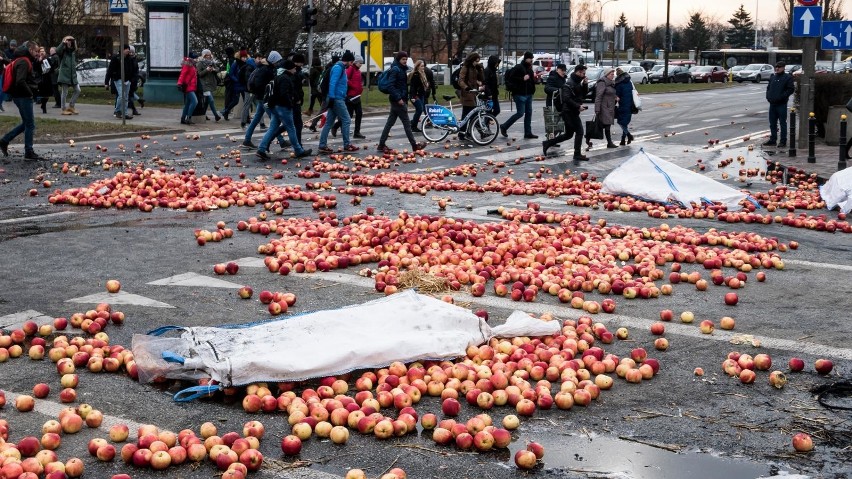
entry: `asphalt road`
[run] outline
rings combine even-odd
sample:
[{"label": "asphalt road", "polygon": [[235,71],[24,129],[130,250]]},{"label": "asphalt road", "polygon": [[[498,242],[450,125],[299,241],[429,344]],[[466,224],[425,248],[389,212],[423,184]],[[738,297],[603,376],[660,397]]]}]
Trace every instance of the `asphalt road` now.
[{"label": "asphalt road", "polygon": [[[584,213],[613,224],[647,227],[678,224],[698,230],[748,231],[801,246],[781,254],[785,270],[768,270],[766,283],[747,282],[735,307],[725,306],[720,298],[727,289],[711,285],[705,293],[688,284],[675,285],[673,296],[631,301],[618,297],[616,315],[595,315],[611,331],[627,326],[632,338],[605,347],[621,357],[642,345],[663,364],[657,377],[636,386],[620,380],[588,408],[542,411],[522,423],[509,452],[471,454],[435,445],[427,432],[384,441],[355,433],[343,448],[315,438],[306,441],[298,462],[282,456],[278,442],[291,431],[284,414],[247,414],[236,401],[220,398],[180,404],[171,400],[180,383],[159,387],[137,383],[122,375],[81,371],[76,404],[87,403],[104,412],[107,423],[150,424],[175,431],[214,421],[222,432],[241,429],[246,420],[260,419],[268,431],[261,445],[267,465],[253,477],[342,477],[348,468],[362,468],[373,478],[393,467],[403,467],[412,478],[519,477],[511,456],[531,440],[547,448],[542,467],[523,475],[549,477],[764,477],[786,471],[812,477],[848,477],[850,459],[849,412],[821,407],[809,389],[849,377],[852,355],[849,315],[852,305],[852,243],[849,236],[776,225],[732,224],[696,219],[655,219],[646,215],[566,206],[564,198],[505,196],[498,193],[431,192],[420,196],[378,187],[357,206],[349,203],[351,196],[337,193],[339,219],[373,207],[378,214],[443,215],[483,222],[501,221],[492,212],[500,206],[522,208],[533,199],[545,210]],[[238,207],[202,212],[158,208],[151,212],[52,205],[46,201],[50,190],[80,187],[116,173],[102,168],[105,158],[152,167],[194,168],[198,174],[263,177],[278,185],[330,180],[327,173],[310,180],[297,177],[297,161],[260,163],[245,150],[241,167],[230,154],[243,138],[234,130],[202,134],[113,140],[38,148],[51,162],[4,164],[0,199],[0,328],[10,328],[27,317],[43,321],[91,309],[105,297],[106,279],[120,279],[123,295],[108,299],[128,317],[124,324],[107,328],[111,343],[130,347],[133,336],[165,325],[210,326],[269,319],[266,307],[255,300],[238,299],[237,287],[295,292],[298,301],[288,314],[341,307],[378,298],[372,281],[357,275],[360,266],[328,273],[275,275],[256,265],[263,238],[242,231],[221,242],[197,246],[193,232],[258,216],[262,207]],[[423,172],[490,160],[511,163],[496,173],[484,168],[475,178],[478,183],[507,176],[522,180],[543,170],[546,178],[569,170],[602,178],[640,148],[686,168],[708,165],[707,175],[719,179],[718,161],[742,155],[760,166],[759,150],[748,152],[747,145],[760,143],[767,134],[764,87],[748,84],[721,91],[650,95],[631,126],[636,139],[630,146],[606,151],[598,141],[585,164],[575,165],[565,144],[560,155],[533,162],[541,141],[523,141],[520,122],[489,149],[431,145],[427,151],[462,154],[394,166],[398,171]],[[10,425],[10,441],[41,433],[41,425],[58,414],[60,385],[54,364],[22,357],[0,364],[0,386],[10,402],[0,412]],[[771,354],[775,368],[785,371],[789,357],[803,357],[806,372],[788,374],[789,384],[782,391],[771,388],[763,371],[749,387],[725,375],[720,366],[729,351]],[[99,462],[85,452],[88,439],[107,436],[107,426],[63,436],[59,457],[82,457],[88,477],[103,478],[124,471],[136,478],[164,477],[162,473],[125,466],[121,461]],[[457,293],[457,301],[490,311],[493,323],[500,323],[515,309],[576,319],[581,313],[542,293],[534,303],[518,303],[494,296],[490,283],[484,298]],[[668,323],[669,351],[654,352],[648,328],[662,310],[694,311],[698,320],[692,325]],[[28,414],[15,411],[12,395],[29,393],[39,381],[49,383],[52,392]],[[206,478],[216,471],[210,463],[169,469],[167,477]],[[736,330],[700,334],[698,321],[735,316]],[[790,437],[799,430],[813,433],[817,448],[810,454],[794,454]],[[373,116],[363,121],[368,149],[358,155],[372,154],[385,119]],[[309,202],[291,201],[283,217],[318,217]],[[243,266],[236,276],[214,276],[213,264],[239,260]],[[821,356],[835,361],[835,371],[826,378],[813,373],[813,361]],[[90,169],[89,176],[61,173],[52,162]],[[418,412],[440,412],[440,403],[427,397],[417,405]],[[731,343],[735,334],[753,335],[763,347]],[[388,146],[404,149],[407,142],[398,126]],[[540,107],[537,102],[532,129],[543,136]],[[443,196],[452,199],[446,211],[439,211],[436,199]],[[490,412],[496,420],[515,411],[504,407]],[[768,191],[769,184],[755,179],[752,191]],[[307,132],[306,147],[317,148],[316,136]],[[461,418],[480,412],[464,405]],[[698,265],[684,265],[684,271],[705,271]],[[705,377],[694,376],[696,366],[705,369]]]}]

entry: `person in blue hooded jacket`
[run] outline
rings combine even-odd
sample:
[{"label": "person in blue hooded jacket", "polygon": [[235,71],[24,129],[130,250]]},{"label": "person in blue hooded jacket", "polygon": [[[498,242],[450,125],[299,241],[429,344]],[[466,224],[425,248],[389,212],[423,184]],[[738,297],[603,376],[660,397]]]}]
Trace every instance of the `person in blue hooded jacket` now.
[{"label": "person in blue hooded jacket", "polygon": [[384,152],[390,149],[385,145],[391,130],[398,117],[402,122],[403,127],[408,140],[415,151],[425,149],[425,143],[417,143],[413,135],[407,106],[408,102],[407,64],[408,56],[407,52],[401,51],[395,55],[395,59],[387,74],[390,75],[390,91],[389,96],[390,108],[390,112],[379,141],[378,150]]},{"label": "person in blue hooded jacket", "polygon": [[338,118],[340,119],[342,133],[344,144],[344,151],[351,152],[360,150],[357,146],[351,144],[349,134],[351,119],[348,112],[345,100],[348,86],[348,80],[345,71],[354,60],[354,54],[348,50],[329,72],[329,91],[326,99],[328,106],[326,122],[321,132],[320,137],[318,151],[323,154],[334,153],[333,149],[327,146],[328,134]]}]

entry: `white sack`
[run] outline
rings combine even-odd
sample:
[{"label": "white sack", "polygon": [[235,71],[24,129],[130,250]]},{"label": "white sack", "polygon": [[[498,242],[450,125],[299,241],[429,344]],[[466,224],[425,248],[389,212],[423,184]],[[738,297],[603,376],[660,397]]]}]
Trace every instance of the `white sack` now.
[{"label": "white sack", "polygon": [[845,213],[852,211],[852,167],[848,167],[843,170],[834,173],[826,183],[820,187],[820,192],[821,196],[826,203],[826,208],[830,210],[839,205],[840,210]]},{"label": "white sack", "polygon": [[729,211],[735,211],[743,208],[738,204],[749,195],[705,176],[685,169],[640,150],[641,151],[627,160],[614,170],[603,180],[601,192],[612,194],[632,196],[662,203],[677,202],[687,206],[691,203],[700,203],[708,201],[724,203]]},{"label": "white sack", "polygon": [[184,364],[167,363],[157,358],[164,343],[154,336],[135,335],[133,341],[134,356],[150,358],[137,364],[140,370],[140,379],[161,375],[172,378],[193,377],[202,371],[226,387],[261,382],[297,381],[340,374],[358,369],[385,367],[395,361],[408,362],[431,359],[437,360],[450,359],[464,355],[468,346],[483,344],[492,337],[521,336],[542,336],[556,333],[562,328],[558,321],[545,322],[522,313],[515,312],[504,325],[492,328],[469,310],[410,290],[362,304],[339,309],[322,311],[236,328],[196,327],[182,329],[181,341],[169,350],[185,358]]}]

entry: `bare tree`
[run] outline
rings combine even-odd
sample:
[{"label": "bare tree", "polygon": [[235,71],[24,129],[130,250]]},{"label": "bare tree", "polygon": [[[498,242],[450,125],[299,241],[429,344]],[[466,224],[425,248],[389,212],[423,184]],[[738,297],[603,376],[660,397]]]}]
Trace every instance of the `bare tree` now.
[{"label": "bare tree", "polygon": [[[456,0],[453,4],[452,21],[453,53],[456,58],[463,58],[465,50],[469,47],[476,49],[488,44],[493,44],[499,37],[496,32],[490,31],[496,28],[494,23],[489,21],[489,17],[497,13],[498,7],[496,0]],[[446,35],[448,28],[448,0],[435,0],[435,17],[441,31]],[[498,26],[502,31],[502,21]]]},{"label": "bare tree", "polygon": [[[28,39],[33,39],[45,45],[52,46],[58,45],[66,35],[71,35],[78,39],[83,40],[90,35],[91,27],[95,25],[112,24],[113,20],[107,14],[107,5],[94,2],[88,3],[78,0],[20,0],[19,5],[20,13],[17,18],[17,22],[21,25],[27,25],[30,29],[20,32]],[[79,45],[83,48],[93,49],[82,40]],[[110,51],[113,45],[108,45]]]}]

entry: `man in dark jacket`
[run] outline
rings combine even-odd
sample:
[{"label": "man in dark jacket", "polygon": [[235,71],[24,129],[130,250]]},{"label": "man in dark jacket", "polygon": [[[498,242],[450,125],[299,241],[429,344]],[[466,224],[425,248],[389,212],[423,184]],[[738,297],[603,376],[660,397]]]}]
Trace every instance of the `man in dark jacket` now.
[{"label": "man in dark jacket", "polygon": [[229,122],[229,116],[231,112],[239,103],[241,99],[245,102],[246,88],[245,84],[241,81],[242,75],[241,71],[245,66],[248,59],[248,51],[244,49],[239,51],[233,59],[229,59],[229,65],[225,81],[226,85],[226,92],[231,92],[226,97],[226,102],[225,107],[221,112],[222,117]]},{"label": "man in dark jacket", "polygon": [[785,147],[787,139],[787,105],[789,97],[793,94],[795,90],[792,76],[785,72],[785,62],[779,62],[775,64],[775,71],[770,78],[767,86],[766,99],[769,103],[770,139],[762,145],[765,146],[776,146],[777,135],[778,123],[780,119],[780,141],[777,145],[779,147]]},{"label": "man in dark jacket", "polygon": [[256,62],[256,74],[252,82],[249,83],[248,88],[249,93],[253,96],[255,103],[255,114],[252,119],[247,128],[242,146],[251,149],[257,148],[251,141],[254,131],[261,122],[263,117],[267,112],[264,103],[264,95],[267,84],[275,78],[277,65],[283,59],[278,51],[271,51],[268,55],[265,61]]},{"label": "man in dark jacket", "polygon": [[552,99],[554,93],[562,88],[566,82],[567,78],[567,66],[564,64],[558,64],[556,68],[550,72],[546,80],[544,89],[547,96],[546,99],[546,107],[552,107]]},{"label": "man in dark jacket", "polygon": [[296,64],[295,81],[295,92],[293,114],[293,121],[300,144],[302,143],[302,133],[304,125],[302,115],[302,111],[305,101],[304,85],[307,83],[308,77],[303,68],[306,62],[305,56],[300,53],[294,53],[288,58]]},{"label": "man in dark jacket", "polygon": [[585,161],[589,159],[581,152],[583,137],[583,126],[580,117],[581,112],[587,109],[583,104],[583,100],[588,93],[588,84],[585,77],[586,71],[585,65],[578,65],[562,87],[560,93],[562,101],[562,109],[561,114],[565,128],[564,133],[552,139],[546,140],[542,143],[543,151],[545,155],[550,147],[574,136],[574,151],[573,160],[578,161]]},{"label": "man in dark jacket", "polygon": [[535,91],[535,77],[532,68],[533,54],[530,52],[525,52],[521,63],[512,68],[509,74],[509,81],[506,86],[508,90],[512,93],[516,108],[516,113],[511,116],[505,123],[500,126],[500,132],[504,137],[508,137],[507,130],[519,119],[524,116],[524,139],[535,139],[539,137],[533,134],[531,126],[532,118],[532,102]]},{"label": "man in dark jacket", "polygon": [[[130,76],[134,71],[138,71],[138,67],[135,63],[135,61],[130,55],[130,46],[125,44],[120,54],[117,54],[112,57],[108,66],[105,79],[105,88],[110,89],[111,82],[114,86],[116,91],[116,97],[114,111],[114,115],[119,118],[132,119],[133,117],[127,113],[127,96],[129,92]],[[124,65],[124,82],[121,81],[121,75],[122,62]]]},{"label": "man in dark jacket", "polygon": [[341,128],[344,146],[344,151],[349,152],[359,151],[359,148],[350,142],[350,126],[351,120],[345,102],[348,86],[348,82],[345,71],[354,60],[354,54],[350,51],[346,51],[340,60],[333,65],[328,73],[328,91],[325,100],[327,105],[326,122],[320,134],[318,150],[322,154],[329,154],[335,152],[327,144],[328,135],[337,118],[341,118]]},{"label": "man in dark jacket", "polygon": [[488,57],[486,68],[483,70],[486,89],[492,101],[492,108],[491,113],[495,115],[495,117],[500,114],[499,95],[499,87],[498,68],[501,61],[499,57],[495,55],[492,55]]},{"label": "man in dark jacket", "polygon": [[10,142],[20,134],[24,132],[24,143],[25,151],[24,158],[28,160],[41,160],[45,159],[35,153],[33,149],[33,141],[35,130],[33,103],[38,87],[33,70],[33,65],[40,49],[35,41],[24,42],[16,49],[14,60],[5,70],[5,75],[14,75],[14,81],[8,93],[18,110],[21,118],[21,123],[8,132],[0,141],[0,151],[7,158],[9,154],[8,147]]},{"label": "man in dark jacket", "polygon": [[402,121],[403,127],[408,140],[415,151],[425,149],[425,143],[420,143],[416,142],[411,128],[411,124],[407,109],[408,97],[408,92],[406,66],[408,58],[407,52],[401,51],[395,55],[395,59],[387,74],[390,75],[390,81],[391,85],[389,94],[390,112],[379,141],[378,150],[384,152],[390,150],[386,145],[387,139],[393,126],[398,118]]},{"label": "man in dark jacket", "polygon": [[[283,60],[275,78],[272,98],[269,101],[269,107],[272,114],[272,120],[258,148],[256,155],[263,160],[271,159],[268,149],[273,137],[277,135],[280,126],[284,126],[297,158],[305,157],[312,154],[312,150],[304,150],[298,140],[293,121],[297,83],[302,80],[296,77],[296,64],[291,60]],[[281,55],[276,52],[270,52],[269,57],[276,57],[280,59]]]}]

